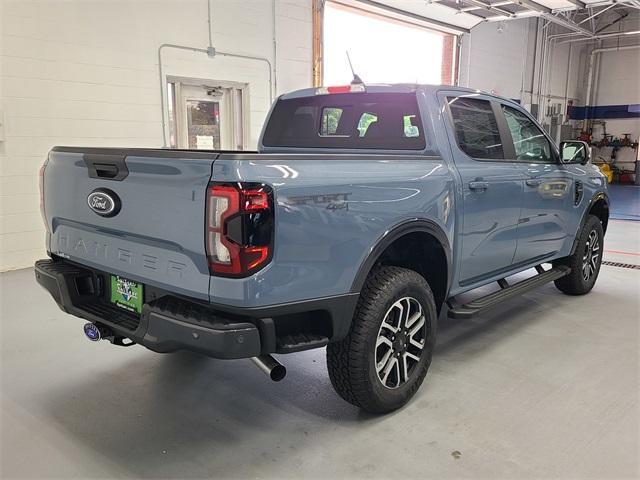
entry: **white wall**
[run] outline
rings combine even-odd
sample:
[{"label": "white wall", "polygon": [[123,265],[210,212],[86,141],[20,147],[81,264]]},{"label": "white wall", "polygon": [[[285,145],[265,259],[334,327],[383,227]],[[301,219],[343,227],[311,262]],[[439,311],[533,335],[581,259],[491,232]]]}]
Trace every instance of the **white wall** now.
[{"label": "white wall", "polygon": [[[49,149],[55,145],[145,147],[162,146],[157,49],[162,42],[207,48],[207,0],[66,0],[1,0],[0,110],[4,116],[4,138],[0,138],[0,270],[26,267],[44,255],[44,232],[39,212],[37,173]],[[163,52],[164,74],[169,75],[249,83],[251,139],[254,146],[269,106],[268,71],[264,63],[218,57],[210,60],[205,54],[168,51]],[[212,0],[213,44],[218,50],[273,58],[272,25],[272,4],[270,0]],[[278,92],[311,86],[312,0],[276,0],[277,62]]]},{"label": "white wall", "polygon": [[[600,53],[600,65],[596,83],[594,102],[595,106],[630,104],[640,104],[640,48],[631,50],[609,51]],[[617,136],[621,136],[625,133],[631,133],[635,141],[640,135],[640,117],[631,119],[606,119],[607,133]]]},{"label": "white wall", "polygon": [[519,99],[522,85],[523,59],[528,56],[529,48],[529,32],[530,19],[520,19],[501,23],[481,23],[472,29],[470,34],[463,34],[460,64],[460,85],[495,93],[504,97]]}]

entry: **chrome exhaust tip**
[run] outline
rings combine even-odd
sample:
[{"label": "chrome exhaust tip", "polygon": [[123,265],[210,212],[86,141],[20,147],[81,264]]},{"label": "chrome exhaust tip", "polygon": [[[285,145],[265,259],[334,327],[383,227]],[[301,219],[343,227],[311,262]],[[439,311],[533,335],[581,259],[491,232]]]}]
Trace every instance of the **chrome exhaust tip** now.
[{"label": "chrome exhaust tip", "polygon": [[278,382],[285,378],[286,374],[286,368],[276,360],[273,356],[269,355],[262,355],[258,357],[252,357],[251,359],[258,368],[270,377],[271,381]]}]

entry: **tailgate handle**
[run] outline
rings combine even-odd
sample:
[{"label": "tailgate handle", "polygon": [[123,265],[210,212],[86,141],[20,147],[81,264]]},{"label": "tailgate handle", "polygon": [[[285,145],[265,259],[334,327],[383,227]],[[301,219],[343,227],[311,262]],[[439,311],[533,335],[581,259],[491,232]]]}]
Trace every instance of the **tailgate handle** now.
[{"label": "tailgate handle", "polygon": [[124,154],[83,154],[84,161],[88,169],[89,178],[96,178],[108,180],[120,181],[127,177],[129,172],[125,162],[126,158]]}]

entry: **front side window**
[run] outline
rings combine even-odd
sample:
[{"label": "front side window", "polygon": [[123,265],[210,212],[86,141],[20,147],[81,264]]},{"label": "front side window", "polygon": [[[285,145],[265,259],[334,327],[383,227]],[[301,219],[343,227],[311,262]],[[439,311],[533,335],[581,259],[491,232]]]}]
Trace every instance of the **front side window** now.
[{"label": "front side window", "polygon": [[526,162],[552,162],[554,159],[549,141],[537,125],[522,112],[514,108],[502,104],[502,107],[509,130],[510,130],[514,145],[516,160]]},{"label": "front side window", "polygon": [[496,119],[489,101],[475,98],[463,97],[447,97],[454,125],[456,138],[459,148],[472,158],[485,159],[504,159],[503,147]]}]

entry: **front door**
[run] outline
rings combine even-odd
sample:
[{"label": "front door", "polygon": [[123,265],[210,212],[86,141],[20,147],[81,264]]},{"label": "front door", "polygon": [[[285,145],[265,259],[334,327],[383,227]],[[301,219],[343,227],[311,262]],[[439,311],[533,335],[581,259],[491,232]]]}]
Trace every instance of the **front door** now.
[{"label": "front door", "polygon": [[460,92],[441,94],[441,102],[449,114],[448,130],[454,161],[461,178],[463,210],[462,239],[459,254],[459,284],[463,287],[508,270],[512,263],[516,249],[518,224],[522,199],[522,174],[512,162],[505,159],[505,150],[497,113],[498,106],[492,98],[476,94],[460,95]]},{"label": "front door", "polygon": [[507,124],[513,149],[506,149],[511,152],[512,158],[524,178],[523,204],[518,227],[518,244],[513,263],[527,263],[542,260],[559,252],[567,240],[569,225],[574,226],[573,216],[574,188],[574,179],[570,172],[559,163],[558,153],[550,140],[526,112],[514,106],[501,104],[500,108]]}]

